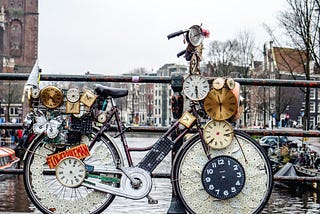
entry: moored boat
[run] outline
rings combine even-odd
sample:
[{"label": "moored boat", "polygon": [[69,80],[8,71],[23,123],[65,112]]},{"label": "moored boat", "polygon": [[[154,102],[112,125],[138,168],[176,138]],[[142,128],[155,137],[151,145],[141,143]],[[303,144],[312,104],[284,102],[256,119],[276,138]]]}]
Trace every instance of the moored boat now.
[{"label": "moored boat", "polygon": [[[0,147],[0,168],[1,170],[6,169],[12,169],[17,168],[18,164],[20,160],[16,155],[15,150],[12,149],[7,147]],[[5,174],[0,174],[0,179],[3,179],[5,176]]]}]

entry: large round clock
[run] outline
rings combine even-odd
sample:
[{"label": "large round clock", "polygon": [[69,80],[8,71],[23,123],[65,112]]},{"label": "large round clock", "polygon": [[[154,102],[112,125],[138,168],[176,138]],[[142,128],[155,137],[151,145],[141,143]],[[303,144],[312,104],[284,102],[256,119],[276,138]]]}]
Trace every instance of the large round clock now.
[{"label": "large round clock", "polygon": [[59,107],[63,102],[63,91],[58,88],[54,86],[47,86],[41,90],[40,95],[40,100],[42,104],[48,108],[53,109]]},{"label": "large round clock", "polygon": [[219,89],[221,90],[213,89],[208,93],[208,95],[204,101],[204,108],[207,114],[212,118],[218,120],[224,120],[228,119],[233,116],[236,112],[238,108],[238,99],[231,89],[225,88]]},{"label": "large round clock", "polygon": [[232,142],[234,134],[233,131],[233,127],[228,122],[223,120],[224,121],[211,120],[205,125],[203,133],[204,139],[206,144],[210,147],[214,149],[222,149],[228,146]]},{"label": "large round clock", "polygon": [[187,39],[192,45],[196,47],[197,46],[199,46],[202,42],[204,38],[204,37],[201,27],[197,25],[193,25],[189,30],[187,34]]},{"label": "large round clock", "polygon": [[193,100],[200,100],[204,99],[207,95],[209,91],[209,84],[206,78],[200,75],[190,75],[184,80],[183,87],[184,94],[190,99]]},{"label": "large round clock", "polygon": [[238,195],[242,190],[245,184],[245,172],[243,167],[240,162],[230,156],[217,156],[209,161],[205,166],[202,171],[202,183],[205,190],[208,194],[216,198],[221,200],[228,199],[232,198]]}]

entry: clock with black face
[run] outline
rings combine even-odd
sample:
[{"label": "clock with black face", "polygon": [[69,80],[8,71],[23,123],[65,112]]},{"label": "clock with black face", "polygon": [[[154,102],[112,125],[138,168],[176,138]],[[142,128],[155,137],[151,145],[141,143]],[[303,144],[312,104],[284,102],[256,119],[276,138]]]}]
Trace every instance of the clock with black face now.
[{"label": "clock with black face", "polygon": [[245,172],[243,166],[236,159],[229,156],[217,156],[209,161],[205,166],[202,172],[202,183],[205,190],[208,194],[218,199],[223,200],[232,198],[238,195],[242,190],[245,184]]}]

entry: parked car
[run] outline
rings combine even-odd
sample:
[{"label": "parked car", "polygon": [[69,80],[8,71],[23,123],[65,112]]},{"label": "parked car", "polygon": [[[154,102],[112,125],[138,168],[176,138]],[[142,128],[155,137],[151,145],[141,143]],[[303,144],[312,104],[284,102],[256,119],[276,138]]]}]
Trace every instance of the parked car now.
[{"label": "parked car", "polygon": [[263,136],[259,141],[260,145],[264,147],[280,147],[286,144],[290,144],[290,142],[287,136]]}]

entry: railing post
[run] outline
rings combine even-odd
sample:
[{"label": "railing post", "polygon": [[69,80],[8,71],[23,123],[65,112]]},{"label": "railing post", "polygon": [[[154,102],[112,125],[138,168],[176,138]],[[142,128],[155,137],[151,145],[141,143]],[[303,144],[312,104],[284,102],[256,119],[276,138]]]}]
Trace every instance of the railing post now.
[{"label": "railing post", "polygon": [[[172,110],[173,118],[172,122],[174,123],[176,121],[182,116],[183,110],[183,106],[184,100],[182,95],[181,92],[183,88],[183,77],[184,73],[182,72],[172,72],[171,87],[173,91],[172,100]],[[167,210],[167,214],[185,214],[186,212],[184,206],[176,192],[172,189],[172,195],[171,202],[168,212]],[[180,140],[175,145],[172,151],[172,161],[173,161],[176,154],[183,142],[184,141]],[[175,139],[176,137],[179,133],[173,133],[172,135],[172,139]]]}]

